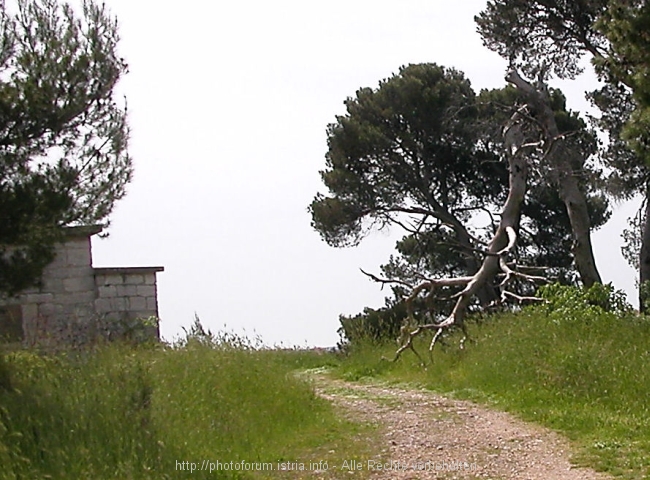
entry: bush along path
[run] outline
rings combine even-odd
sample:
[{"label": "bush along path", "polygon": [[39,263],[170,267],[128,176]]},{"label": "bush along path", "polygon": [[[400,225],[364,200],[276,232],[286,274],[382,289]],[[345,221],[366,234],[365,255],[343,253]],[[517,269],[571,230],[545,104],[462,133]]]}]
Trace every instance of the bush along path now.
[{"label": "bush along path", "polygon": [[568,442],[553,432],[522,421],[506,413],[494,411],[470,402],[447,398],[431,392],[385,385],[347,382],[331,378],[324,372],[309,373],[318,393],[334,403],[346,416],[356,421],[373,423],[379,427],[381,449],[371,458],[350,461],[333,467],[340,471],[341,475],[332,475],[336,478],[349,478],[352,472],[374,479],[472,479],[563,480],[607,480],[613,477],[571,464],[571,448]]}]

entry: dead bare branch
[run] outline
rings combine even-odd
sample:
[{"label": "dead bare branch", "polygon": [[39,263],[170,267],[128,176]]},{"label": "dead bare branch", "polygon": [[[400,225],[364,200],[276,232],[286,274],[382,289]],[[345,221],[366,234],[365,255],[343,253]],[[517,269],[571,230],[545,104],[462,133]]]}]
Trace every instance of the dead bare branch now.
[{"label": "dead bare branch", "polygon": [[398,220],[393,218],[389,218],[389,221],[401,227],[406,231],[412,234],[417,234],[418,230],[412,227],[407,226],[406,224]]},{"label": "dead bare branch", "polygon": [[513,250],[516,244],[517,240],[517,234],[515,230],[512,226],[506,226],[505,229],[508,238],[508,242],[507,246],[503,248],[503,249],[496,253],[497,256],[501,257],[506,254]]},{"label": "dead bare branch", "polygon": [[505,277],[503,281],[499,284],[500,287],[504,286],[510,282],[513,277],[517,277],[531,282],[540,281],[545,283],[549,280],[545,277],[525,274],[515,270],[508,265],[504,258],[500,258],[499,263],[501,270],[505,273]]},{"label": "dead bare branch", "polygon": [[413,285],[407,282],[401,280],[395,279],[383,279],[378,277],[373,274],[367,272],[360,268],[360,271],[365,275],[372,279],[374,281],[382,284],[382,289],[384,284],[399,284],[413,289]]},{"label": "dead bare branch", "polygon": [[533,296],[522,296],[518,295],[506,290],[502,290],[502,297],[511,297],[521,303],[528,301],[535,302],[548,302],[548,301],[542,298]]},{"label": "dead bare branch", "polygon": [[[547,278],[533,273],[539,271],[545,271],[545,267],[531,267],[521,266],[509,258],[515,250],[518,240],[522,206],[525,196],[530,165],[542,149],[546,149],[545,155],[549,154],[549,145],[560,139],[555,136],[546,134],[537,142],[526,142],[523,129],[525,123],[531,120],[527,105],[517,107],[503,131],[503,135],[507,153],[509,176],[509,190],[497,225],[494,217],[489,215],[496,228],[492,237],[485,249],[479,249],[470,244],[457,245],[453,244],[448,245],[467,251],[484,255],[479,268],[473,275],[453,278],[431,279],[422,277],[423,281],[414,286],[402,281],[381,279],[373,275],[366,274],[371,278],[382,283],[397,283],[411,288],[410,295],[404,300],[407,311],[407,317],[404,322],[400,339],[400,345],[393,361],[398,359],[405,350],[412,350],[420,361],[424,363],[414,346],[414,338],[430,330],[433,334],[428,350],[430,359],[435,346],[440,340],[444,332],[458,328],[464,333],[460,344],[462,349],[468,335],[464,320],[473,298],[479,290],[502,275],[504,277],[497,286],[501,291],[500,299],[492,303],[496,305],[512,300],[519,302],[540,302],[545,300],[534,296],[520,295],[509,290],[508,285],[516,279],[527,282],[546,282]],[[455,299],[454,308],[445,319],[439,322],[418,324],[414,318],[413,303],[423,294],[426,302],[432,300],[440,287],[461,287],[463,288],[446,299]],[[525,89],[534,88],[514,71],[507,80]],[[431,215],[446,224],[445,215]],[[455,230],[457,225],[451,225]]]},{"label": "dead bare branch", "polygon": [[[505,286],[514,277],[532,281],[536,279],[534,275],[524,274],[509,266],[506,258],[515,248],[518,237],[517,231],[527,184],[528,160],[523,157],[524,136],[521,130],[521,118],[527,107],[522,105],[512,116],[511,120],[504,130],[504,136],[507,144],[509,168],[509,192],[502,211],[498,227],[487,247],[487,252],[478,271],[472,276],[425,281],[415,286],[405,301],[408,314],[405,325],[411,325],[415,323],[412,307],[413,301],[424,291],[428,291],[428,296],[432,295],[435,288],[439,286],[464,286],[462,290],[456,294],[456,302],[449,316],[441,322],[421,325],[409,330],[405,340],[397,351],[394,360],[395,362],[406,349],[415,350],[413,343],[414,338],[426,331],[435,331],[429,346],[430,359],[434,348],[444,331],[453,328],[460,328],[464,335],[461,346],[468,336],[463,320],[472,299],[476,292],[494,278],[501,270],[506,276],[501,285]],[[502,299],[517,298],[509,292],[502,295]]]}]

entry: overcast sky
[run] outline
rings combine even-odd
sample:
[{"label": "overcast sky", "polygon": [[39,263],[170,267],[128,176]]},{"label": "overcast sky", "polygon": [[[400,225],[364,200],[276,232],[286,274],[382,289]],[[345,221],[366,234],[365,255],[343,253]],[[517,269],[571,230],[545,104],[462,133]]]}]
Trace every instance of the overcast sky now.
[{"label": "overcast sky", "polygon": [[[119,21],[122,40],[119,48],[131,67],[118,89],[127,98],[132,134],[130,150],[135,162],[135,178],[113,214],[109,239],[93,239],[94,266],[164,266],[166,271],[158,275],[161,332],[168,341],[182,333],[181,326],[189,326],[196,312],[206,327],[258,334],[269,344],[330,346],[337,342],[338,314],[356,314],[365,306],[382,307],[384,293],[358,270],[376,271],[391,253],[398,232],[374,234],[354,249],[335,249],[326,245],[312,229],[306,208],[316,193],[323,190],[318,173],[324,166],[327,124],[344,112],[343,101],[361,87],[373,87],[408,63],[434,62],[464,71],[476,89],[504,86],[505,62],[482,46],[472,18],[485,6],[485,1],[400,0],[335,0],[315,2],[285,0],[236,2],[189,0],[179,4],[126,0],[107,0],[107,4]],[[605,280],[632,291],[635,276],[621,257],[619,232],[632,207],[615,210],[613,221],[596,234],[597,263]],[[571,108],[584,109],[583,92],[594,80],[585,78],[564,87]]]}]

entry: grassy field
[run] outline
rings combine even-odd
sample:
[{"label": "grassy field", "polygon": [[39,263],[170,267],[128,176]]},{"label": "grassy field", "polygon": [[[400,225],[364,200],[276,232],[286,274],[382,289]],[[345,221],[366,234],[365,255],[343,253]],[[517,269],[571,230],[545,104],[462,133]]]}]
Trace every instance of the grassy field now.
[{"label": "grassy field", "polygon": [[340,420],[328,403],[317,396],[307,382],[296,378],[295,371],[328,362],[321,357],[296,351],[255,350],[242,342],[207,345],[194,343],[182,348],[139,348],[112,346],[81,354],[45,356],[19,350],[3,358],[0,371],[0,479],[53,479],[270,478],[301,478],[300,463],[308,470],[310,465],[325,461],[339,465],[343,458],[365,458],[373,443],[368,441],[372,428]]},{"label": "grassy field", "polygon": [[[345,460],[369,458],[380,450],[374,427],[347,422],[313,388],[300,372],[320,366],[351,382],[366,377],[426,388],[489,404],[563,433],[578,446],[578,462],[629,479],[650,478],[650,319],[632,313],[617,301],[556,288],[549,304],[513,313],[471,318],[467,323],[473,341],[460,351],[457,336],[452,335],[433,353],[433,362],[423,368],[409,350],[394,364],[381,358],[393,356],[395,344],[362,343],[351,346],[346,355],[260,348],[234,336],[194,340],[177,347],[161,346],[137,347],[113,345],[82,352],[45,356],[21,350],[0,357],[0,479],[104,479],[215,478],[234,479],[283,478],[292,479],[313,478],[313,471],[301,472],[296,468],[314,469],[319,462],[340,465]],[[273,471],[236,471],[234,464],[241,462],[272,465]],[[429,339],[418,339],[417,348],[424,354]],[[337,478],[331,469],[318,478]]]},{"label": "grassy field", "polygon": [[[353,347],[349,355],[337,368],[338,375],[349,380],[372,377],[415,385],[488,404],[559,431],[579,446],[578,462],[629,479],[650,478],[650,319],[613,306],[607,311],[585,298],[561,289],[551,304],[516,313],[478,318],[471,321],[468,328],[473,339],[462,351],[458,347],[459,335],[448,338],[446,348],[436,347],[432,363],[423,368],[409,350],[395,364],[380,359],[384,356],[392,358],[396,344],[366,344]],[[417,342],[418,351],[426,358],[428,338]]]}]

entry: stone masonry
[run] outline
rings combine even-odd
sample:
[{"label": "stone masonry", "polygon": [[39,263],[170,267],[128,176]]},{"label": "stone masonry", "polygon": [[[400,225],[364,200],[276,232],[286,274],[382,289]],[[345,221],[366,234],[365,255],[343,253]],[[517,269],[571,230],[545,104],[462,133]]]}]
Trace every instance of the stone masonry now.
[{"label": "stone masonry", "polygon": [[[102,226],[68,227],[65,241],[57,246],[55,260],[44,270],[40,288],[31,288],[12,298],[0,298],[0,338],[13,343],[20,341],[30,346],[37,345],[45,346],[76,345],[92,342],[101,337],[111,339],[128,336],[137,328],[145,328],[147,337],[159,337],[157,322],[158,314],[156,274],[163,271],[162,267],[94,268],[92,264],[91,237],[102,231]],[[137,319],[148,319],[150,321],[137,323]]]},{"label": "stone masonry", "polygon": [[157,317],[157,296],[156,273],[162,271],[162,267],[132,267],[130,268],[95,268],[94,272],[98,295],[94,303],[96,313],[114,321],[124,318],[133,319],[140,318]]}]

